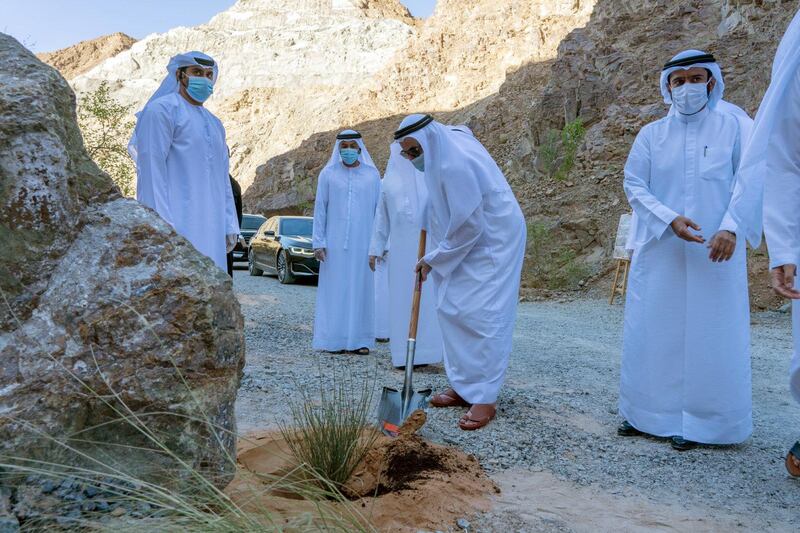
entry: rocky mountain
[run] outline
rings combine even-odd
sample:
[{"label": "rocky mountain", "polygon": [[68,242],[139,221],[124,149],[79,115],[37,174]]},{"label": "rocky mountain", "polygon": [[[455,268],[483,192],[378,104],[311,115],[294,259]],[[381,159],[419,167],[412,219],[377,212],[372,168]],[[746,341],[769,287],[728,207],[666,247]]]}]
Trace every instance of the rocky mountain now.
[{"label": "rocky mountain", "polygon": [[80,42],[70,47],[53,52],[37,54],[37,57],[44,62],[58,69],[65,78],[71,79],[86,72],[105,60],[129,49],[137,40],[123,33],[115,33],[105,36]]},{"label": "rocky mountain", "polygon": [[[613,236],[619,215],[628,209],[622,190],[622,167],[633,137],[642,125],[666,113],[656,85],[661,64],[684,48],[702,48],[717,54],[726,74],[727,98],[754,113],[768,82],[768,65],[788,21],[800,5],[800,0],[690,0],[678,3],[665,0],[438,0],[435,15],[424,21],[413,20],[396,0],[242,0],[204,25],[151,36],[71,81],[78,91],[88,90],[104,80],[110,81],[120,99],[141,104],[160,81],[167,58],[177,51],[202,48],[219,59],[224,70],[211,106],[226,124],[233,153],[234,174],[246,186],[245,207],[264,214],[307,212],[313,199],[317,174],[330,152],[333,133],[348,126],[361,129],[379,166],[385,163],[391,133],[404,114],[428,110],[447,123],[467,123],[502,165],[528,216],[531,236],[525,283],[539,290],[572,288],[587,285],[609,270]],[[758,307],[774,304],[760,288],[755,299]],[[763,251],[754,254],[754,273],[764,269]],[[567,150],[565,139],[576,145]]]},{"label": "rocky mountain", "polygon": [[116,99],[139,109],[165,76],[167,62],[172,55],[190,50],[202,50],[215,58],[221,66],[219,79],[209,107],[224,120],[232,153],[233,173],[245,188],[252,182],[257,165],[296,146],[311,133],[335,127],[342,122],[342,113],[353,105],[352,96],[403,49],[415,31],[416,23],[397,0],[239,0],[234,6],[216,16],[207,24],[190,28],[176,28],[164,34],[151,35],[71,81],[77,93],[87,92],[107,80]]},{"label": "rocky mountain", "polygon": [[[416,54],[385,69],[378,81],[383,82],[373,96],[385,118],[349,123],[373,139],[373,157],[385,162],[390,133],[407,110],[430,111],[448,123],[467,123],[503,167],[527,215],[530,235],[524,285],[539,290],[577,288],[603,277],[613,265],[610,256],[619,215],[629,209],[622,188],[622,168],[634,136],[643,125],[666,114],[657,81],[662,63],[684,48],[701,48],[715,53],[723,67],[727,85],[726,98],[754,113],[769,81],[769,67],[778,42],[800,2],[772,0],[735,1],[599,0],[595,2],[542,2],[539,9],[563,9],[557,16],[544,17],[533,2],[501,1],[475,2],[470,10],[455,2],[443,2],[412,44]],[[297,149],[273,159],[258,169],[256,181],[245,194],[245,204],[252,210],[264,212],[293,212],[308,208],[314,189],[314,179],[329,147],[334,130],[312,136]],[[549,157],[561,148],[564,127],[578,124],[583,132],[571,169],[558,177],[547,171]],[[766,285],[764,249],[750,255],[754,307],[771,307],[777,304]],[[473,99],[464,96],[471,79],[487,83],[485,94],[474,84]],[[553,54],[530,43],[544,42],[552,29]],[[465,41],[477,43],[476,48],[464,48]],[[508,60],[507,69],[493,68]],[[564,15],[572,8],[572,19]]]}]

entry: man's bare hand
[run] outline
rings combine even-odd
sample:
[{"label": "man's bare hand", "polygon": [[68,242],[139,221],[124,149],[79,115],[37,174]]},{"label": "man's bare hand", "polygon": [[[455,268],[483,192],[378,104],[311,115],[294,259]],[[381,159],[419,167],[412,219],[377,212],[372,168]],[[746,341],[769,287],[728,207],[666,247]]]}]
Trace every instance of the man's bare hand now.
[{"label": "man's bare hand", "polygon": [[376,263],[378,258],[375,256],[370,255],[369,258],[369,266],[371,270],[371,271],[375,272],[376,267]]},{"label": "man's bare hand", "polygon": [[417,264],[415,268],[415,272],[421,273],[422,279],[423,282],[427,281],[428,274],[431,272],[432,268],[431,266],[427,264],[424,260],[420,260]]},{"label": "man's bare hand", "polygon": [[787,264],[771,270],[773,290],[779,295],[791,299],[800,299],[800,291],[795,289],[796,264]]},{"label": "man's bare hand", "polygon": [[690,229],[694,229],[696,231],[701,231],[701,228],[689,218],[684,216],[679,215],[670,224],[675,234],[680,238],[688,242],[704,243],[705,239],[700,235],[691,233]]},{"label": "man's bare hand", "polygon": [[734,253],[736,248],[736,235],[730,231],[722,230],[715,234],[707,246],[710,250],[709,257],[712,262],[722,262],[730,260]]},{"label": "man's bare hand", "polygon": [[325,261],[327,256],[326,253],[326,249],[324,248],[314,249],[314,255],[317,260],[321,262]]}]

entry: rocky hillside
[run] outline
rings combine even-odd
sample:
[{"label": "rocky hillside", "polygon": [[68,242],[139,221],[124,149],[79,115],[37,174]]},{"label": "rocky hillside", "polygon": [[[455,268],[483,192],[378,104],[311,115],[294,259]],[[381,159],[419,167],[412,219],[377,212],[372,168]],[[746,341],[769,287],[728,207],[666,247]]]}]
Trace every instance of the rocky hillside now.
[{"label": "rocky hillside", "polygon": [[343,120],[342,113],[353,106],[352,96],[404,48],[415,31],[416,23],[397,0],[239,0],[234,6],[216,16],[207,24],[190,28],[176,28],[166,33],[148,36],[130,48],[71,81],[77,93],[92,90],[103,81],[108,82],[116,98],[139,109],[163,79],[167,62],[172,55],[189,50],[201,50],[213,56],[221,65],[220,78],[209,106],[225,123],[232,152],[233,173],[245,188],[253,181],[256,165],[297,146],[313,132],[334,128]]},{"label": "rocky hillside", "polygon": [[107,59],[129,49],[137,40],[123,33],[115,33],[90,40],[83,41],[70,47],[53,52],[37,54],[37,57],[44,62],[58,69],[65,78],[71,79],[88,71]]},{"label": "rocky hillside", "polygon": [[[233,152],[234,174],[246,187],[246,208],[266,214],[307,211],[313,199],[317,174],[330,152],[332,133],[347,126],[364,131],[369,148],[380,165],[385,164],[391,132],[405,113],[431,111],[444,122],[468,123],[504,168],[527,213],[532,236],[525,283],[538,290],[574,288],[590,284],[610,268],[611,245],[619,214],[628,209],[621,187],[622,167],[633,137],[642,125],[666,113],[656,85],[661,64],[683,48],[704,48],[717,54],[726,72],[727,98],[754,113],[768,81],[768,68],[777,43],[800,0],[692,0],[678,3],[665,0],[439,0],[433,17],[424,21],[413,20],[397,0],[241,0],[205,25],[151,36],[71,81],[80,93],[108,80],[121,101],[140,105],[160,81],[167,58],[175,52],[198,47],[220,59],[223,73],[210,107],[224,120]],[[760,289],[764,279],[758,275],[756,306],[773,305]],[[763,254],[755,254],[754,272],[764,268]],[[561,142],[567,132],[575,145],[571,151]]]},{"label": "rocky hillside", "polygon": [[[792,15],[800,8],[799,1],[697,1],[676,3],[665,0],[598,0],[594,5],[569,2],[575,8],[572,31],[563,37],[555,35],[557,53],[550,55],[519,42],[523,30],[544,42],[555,21],[566,27],[566,17],[540,17],[537,25],[529,23],[538,12],[528,3],[504,0],[478,3],[466,11],[455,2],[444,2],[410,49],[422,52],[387,69],[380,80],[389,79],[374,96],[385,118],[348,124],[364,131],[378,162],[385,162],[389,134],[409,108],[433,112],[443,121],[468,123],[501,164],[520,199],[529,221],[530,247],[524,284],[540,290],[581,287],[603,277],[613,264],[609,256],[619,215],[629,209],[622,190],[622,167],[633,139],[640,127],[666,113],[658,88],[659,67],[674,54],[686,48],[704,48],[716,54],[724,68],[727,86],[726,98],[754,113],[768,82],[768,74],[775,48]],[[264,212],[292,212],[307,208],[313,195],[314,179],[328,152],[333,130],[313,136],[299,148],[260,166],[255,184],[246,192],[245,201],[249,209]],[[562,129],[579,118],[584,132],[572,167],[554,177],[551,153],[560,151]],[[751,263],[755,307],[776,306],[766,287],[764,250],[754,253]],[[483,79],[488,86],[483,96],[478,85],[473,85],[474,100],[465,96],[471,83]],[[501,72],[490,68],[509,58],[508,69]],[[478,42],[477,48],[464,48],[464,40]],[[417,78],[419,90],[402,81]],[[559,2],[541,2],[553,10]],[[579,23],[582,11],[590,16]],[[457,20],[457,25],[447,26],[447,20]]]}]

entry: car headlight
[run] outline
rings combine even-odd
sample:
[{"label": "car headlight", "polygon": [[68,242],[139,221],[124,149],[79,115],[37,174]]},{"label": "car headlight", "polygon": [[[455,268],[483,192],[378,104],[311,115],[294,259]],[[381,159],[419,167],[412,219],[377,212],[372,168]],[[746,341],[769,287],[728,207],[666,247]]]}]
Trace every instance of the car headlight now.
[{"label": "car headlight", "polygon": [[302,248],[296,247],[291,247],[290,249],[291,253],[296,254],[294,255],[308,256],[312,256],[314,255],[313,250],[309,249]]}]

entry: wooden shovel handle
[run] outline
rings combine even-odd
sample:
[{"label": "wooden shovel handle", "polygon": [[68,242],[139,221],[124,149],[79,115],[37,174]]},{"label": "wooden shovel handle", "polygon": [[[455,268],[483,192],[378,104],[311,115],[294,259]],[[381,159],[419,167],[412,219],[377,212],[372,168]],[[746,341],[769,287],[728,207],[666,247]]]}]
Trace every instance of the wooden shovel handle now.
[{"label": "wooden shovel handle", "polygon": [[[415,283],[412,301],[411,317],[409,329],[409,339],[416,339],[418,326],[422,285],[422,273],[418,271]],[[425,230],[421,230],[419,239],[418,256],[418,260],[420,260],[425,256],[427,235]]]}]

